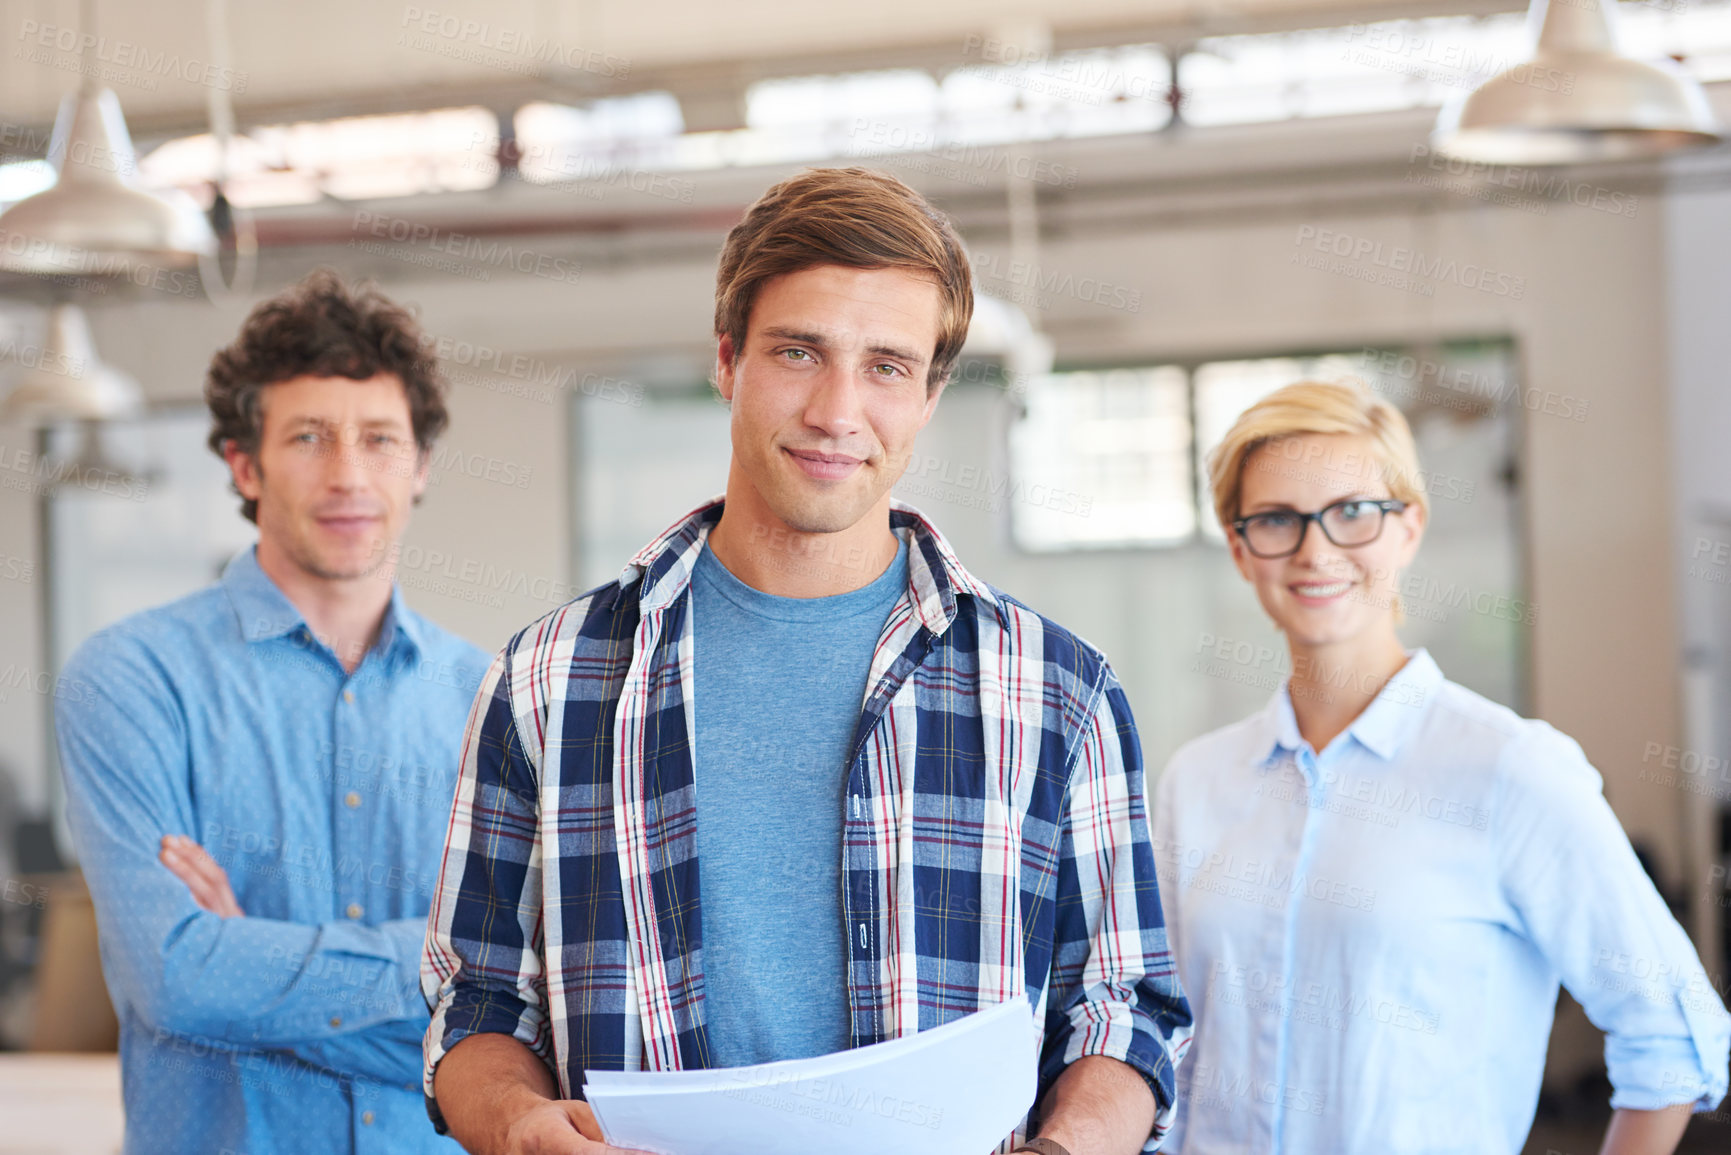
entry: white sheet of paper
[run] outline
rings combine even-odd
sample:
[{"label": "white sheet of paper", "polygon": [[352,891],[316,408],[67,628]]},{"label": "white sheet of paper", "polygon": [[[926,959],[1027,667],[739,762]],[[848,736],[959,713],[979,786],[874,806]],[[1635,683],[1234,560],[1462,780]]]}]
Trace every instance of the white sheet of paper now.
[{"label": "white sheet of paper", "polygon": [[986,1155],[1011,1132],[1034,1103],[1037,1058],[1034,1025],[1026,998],[1017,998],[945,1025],[896,1040],[816,1058],[733,1068],[675,1072],[587,1072],[583,1091],[611,1145],[669,1155],[850,1155],[893,1151],[916,1155]]}]

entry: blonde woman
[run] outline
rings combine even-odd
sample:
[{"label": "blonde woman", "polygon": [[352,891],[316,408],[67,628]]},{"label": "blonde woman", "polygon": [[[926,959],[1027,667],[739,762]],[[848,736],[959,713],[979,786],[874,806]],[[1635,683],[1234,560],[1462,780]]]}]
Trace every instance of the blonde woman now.
[{"label": "blonde woman", "polygon": [[1425,650],[1406,650],[1399,639],[1398,576],[1419,550],[1428,512],[1411,434],[1399,411],[1360,385],[1302,383],[1283,388],[1245,411],[1210,458],[1211,494],[1236,566],[1290,646],[1291,674],[1265,710],[1180,748],[1158,784],[1154,841],[1173,952],[1196,1017],[1194,1045],[1180,1071],[1179,1111],[1168,1149],[1187,1155],[1520,1152],[1536,1106],[1559,979],[1604,1031],[1614,1113],[1604,1152],[1672,1152],[1693,1110],[1711,1110],[1726,1092],[1731,1020],[1602,796],[1600,778],[1573,739],[1449,682]]}]

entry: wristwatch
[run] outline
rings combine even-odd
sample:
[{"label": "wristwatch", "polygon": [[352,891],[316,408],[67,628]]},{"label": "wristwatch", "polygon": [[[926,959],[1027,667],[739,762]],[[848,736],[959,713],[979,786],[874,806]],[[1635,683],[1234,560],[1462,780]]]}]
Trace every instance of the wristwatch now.
[{"label": "wristwatch", "polygon": [[1022,1145],[1015,1149],[1015,1152],[1034,1152],[1040,1155],[1071,1155],[1068,1149],[1055,1141],[1047,1138],[1033,1138],[1025,1141]]}]

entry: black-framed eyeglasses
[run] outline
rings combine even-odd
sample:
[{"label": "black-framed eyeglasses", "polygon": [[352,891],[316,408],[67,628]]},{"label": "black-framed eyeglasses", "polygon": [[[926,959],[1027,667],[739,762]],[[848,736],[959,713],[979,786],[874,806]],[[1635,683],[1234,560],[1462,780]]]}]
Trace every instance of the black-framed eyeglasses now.
[{"label": "black-framed eyeglasses", "polygon": [[1397,500],[1353,498],[1335,502],[1313,513],[1284,510],[1261,512],[1237,519],[1231,523],[1251,554],[1261,558],[1277,558],[1292,555],[1299,550],[1311,522],[1316,522],[1327,539],[1337,547],[1350,548],[1371,544],[1380,536],[1387,513],[1403,511],[1408,503]]}]

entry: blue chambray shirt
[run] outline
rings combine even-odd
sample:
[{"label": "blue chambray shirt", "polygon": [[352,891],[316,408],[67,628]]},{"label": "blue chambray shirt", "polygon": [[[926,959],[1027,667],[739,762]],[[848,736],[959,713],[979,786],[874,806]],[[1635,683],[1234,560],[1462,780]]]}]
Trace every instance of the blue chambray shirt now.
[{"label": "blue chambray shirt", "polygon": [[1351,725],[1318,753],[1300,736],[1286,685],[1260,714],[1192,741],[1174,755],[1156,790],[1155,851],[1173,948],[1196,1018],[1194,1046],[1179,1073],[1179,1107],[1168,1149],[1186,1155],[1245,1152],[1356,1154],[1521,1151],[1534,1115],[1560,981],[1604,1032],[1613,1106],[1647,1110],[1686,1102],[1708,1111],[1726,1094],[1731,1021],[1688,939],[1645,874],[1579,745],[1542,721],[1528,720],[1444,678],[1430,654],[1420,648]]},{"label": "blue chambray shirt", "polygon": [[[128,1153],[458,1152],[429,1125],[420,1094],[421,1039],[430,1018],[418,988],[419,961],[469,706],[488,661],[480,651],[407,609],[395,589],[378,640],[352,674],[310,632],[299,612],[262,571],[251,548],[231,561],[218,584],[100,631],[79,648],[64,672],[55,705],[71,829],[97,909],[104,973],[118,1014]],[[225,919],[204,911],[156,856],[163,834],[190,835],[226,869],[245,917]]]}]

